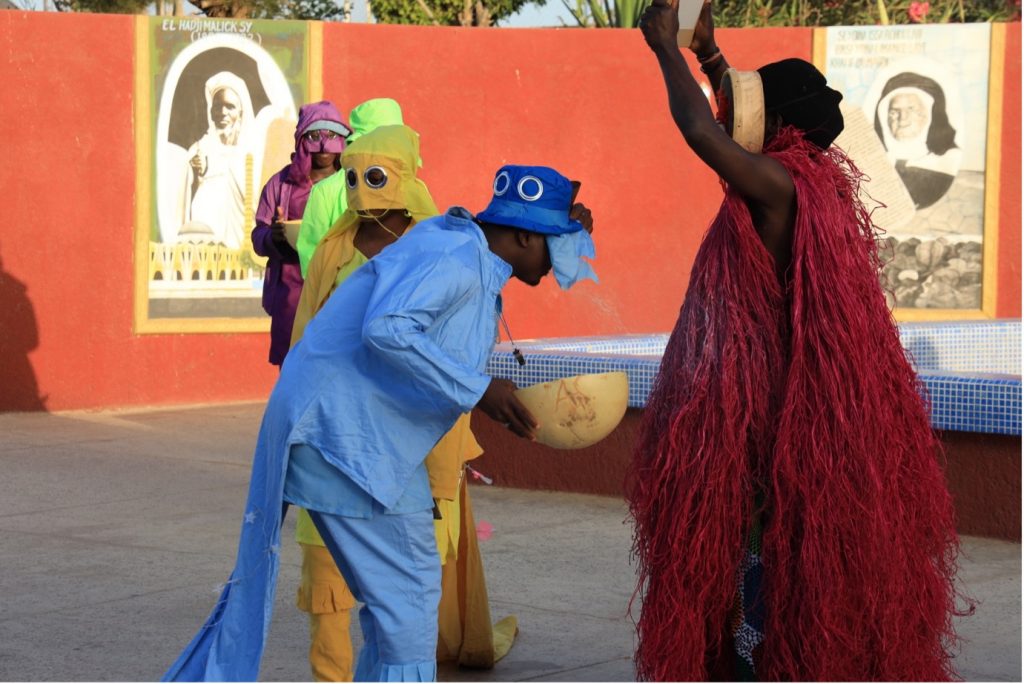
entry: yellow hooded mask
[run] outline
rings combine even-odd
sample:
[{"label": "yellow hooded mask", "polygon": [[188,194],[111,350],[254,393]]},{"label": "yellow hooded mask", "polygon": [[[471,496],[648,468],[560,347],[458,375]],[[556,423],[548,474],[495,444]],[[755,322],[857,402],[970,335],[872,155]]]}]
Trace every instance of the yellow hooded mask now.
[{"label": "yellow hooded mask", "polygon": [[438,211],[425,184],[416,177],[419,155],[419,135],[405,124],[379,127],[361,136],[347,147],[342,156],[340,174],[346,174],[347,208],[321,240],[310,262],[298,304],[292,334],[292,346],[300,339],[307,324],[325,303],[337,284],[337,278],[342,268],[351,261],[355,253],[355,228],[369,210],[405,210],[411,217],[410,229],[418,222],[437,215]]},{"label": "yellow hooded mask", "polygon": [[410,127],[403,125],[380,126],[361,136],[347,147],[341,158],[341,173],[345,175],[348,207],[328,233],[346,232],[359,222],[360,216],[370,210],[404,210],[413,218],[410,226],[439,213],[426,185],[416,175],[419,157],[419,135]]}]

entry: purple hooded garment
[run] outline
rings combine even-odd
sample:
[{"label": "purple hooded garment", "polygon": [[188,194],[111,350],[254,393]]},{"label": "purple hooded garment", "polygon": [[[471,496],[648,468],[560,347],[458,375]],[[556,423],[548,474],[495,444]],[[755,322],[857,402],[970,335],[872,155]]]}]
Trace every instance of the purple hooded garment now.
[{"label": "purple hooded garment", "polygon": [[303,139],[302,135],[310,129],[328,128],[344,134],[347,129],[337,108],[328,101],[303,105],[300,109],[295,135],[296,144],[291,163],[269,179],[262,191],[255,217],[256,225],[251,235],[255,253],[268,258],[262,298],[263,309],[272,317],[269,362],[280,366],[289,349],[294,318],[303,282],[297,253],[288,244],[278,245],[273,241],[271,228],[277,207],[281,207],[283,215],[278,220],[297,220],[302,218],[312,185],[309,179],[312,154],[321,151],[340,154],[344,146],[344,138],[340,137],[328,142],[312,143]]}]

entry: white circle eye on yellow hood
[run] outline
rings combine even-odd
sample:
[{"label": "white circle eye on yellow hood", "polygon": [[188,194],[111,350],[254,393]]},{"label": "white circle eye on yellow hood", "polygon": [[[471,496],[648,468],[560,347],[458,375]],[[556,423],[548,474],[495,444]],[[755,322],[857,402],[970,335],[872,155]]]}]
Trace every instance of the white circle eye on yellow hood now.
[{"label": "white circle eye on yellow hood", "polygon": [[383,188],[388,182],[388,175],[387,170],[380,166],[372,166],[367,168],[363,175],[364,181],[369,188],[377,190]]}]

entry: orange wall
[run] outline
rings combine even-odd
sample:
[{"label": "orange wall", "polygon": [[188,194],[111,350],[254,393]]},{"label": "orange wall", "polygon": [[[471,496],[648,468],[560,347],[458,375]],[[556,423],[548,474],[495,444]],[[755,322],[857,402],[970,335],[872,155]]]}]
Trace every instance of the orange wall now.
[{"label": "orange wall", "polygon": [[1021,264],[1022,242],[1021,185],[1021,124],[1022,120],[1021,105],[1021,23],[1008,24],[1004,81],[1006,85],[1003,110],[1000,202],[999,263],[997,301],[997,316],[1019,318],[1021,314],[1021,289],[1022,285]]},{"label": "orange wall", "polygon": [[[601,281],[563,293],[550,281],[533,291],[515,282],[507,291],[506,312],[513,334],[520,338],[668,330],[675,321],[696,247],[722,195],[715,178],[691,154],[671,122],[658,68],[637,31],[502,30],[325,24],[323,94],[346,110],[367,98],[391,95],[403,104],[408,122],[423,135],[424,175],[440,207],[459,202],[476,211],[486,203],[494,170],[504,162],[549,164],[584,182],[580,198],[594,209]],[[0,186],[6,189],[7,216],[0,237],[0,410],[83,408],[265,398],[277,373],[266,363],[267,341],[264,335],[132,335],[134,160],[132,122],[133,18],[109,15],[65,15],[4,11],[0,13],[0,43],[7,58],[0,66],[0,132],[7,162],[0,167]],[[1020,24],[1009,28],[1003,172],[999,316],[1020,317]],[[789,55],[811,57],[811,32],[802,28],[720,32],[720,43],[734,65],[747,68]]]},{"label": "orange wall", "polygon": [[[538,293],[515,281],[506,290],[505,314],[515,337],[532,337],[670,330],[685,292],[690,262],[722,196],[716,179],[689,150],[670,118],[660,72],[638,31],[431,29],[427,45],[420,41],[421,28],[327,25],[324,38],[324,95],[346,110],[369,97],[390,96],[402,102],[407,122],[422,134],[423,175],[440,208],[461,202],[474,212],[486,206],[494,171],[505,162],[550,165],[583,182],[579,198],[594,209],[600,285],[587,283],[563,294],[552,281],[543,282]],[[812,32],[802,29],[776,29],[754,32],[722,31],[720,43],[734,65],[751,67],[796,53],[810,59]]]}]

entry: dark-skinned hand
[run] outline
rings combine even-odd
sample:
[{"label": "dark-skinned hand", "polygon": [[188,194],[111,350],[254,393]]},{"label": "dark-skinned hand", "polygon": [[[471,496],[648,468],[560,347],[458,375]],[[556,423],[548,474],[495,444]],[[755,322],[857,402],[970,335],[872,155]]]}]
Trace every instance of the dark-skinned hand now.
[{"label": "dark-skinned hand", "polygon": [[515,395],[516,385],[509,380],[498,378],[492,378],[488,387],[476,406],[494,420],[505,425],[518,436],[531,440],[535,439],[535,432],[539,424],[530,412],[518,399]]},{"label": "dark-skinned hand", "polygon": [[586,231],[592,234],[593,230],[593,219],[591,210],[581,203],[574,203],[570,209],[569,218],[577,221],[581,223]]},{"label": "dark-skinned hand", "polygon": [[640,27],[646,42],[652,50],[656,51],[668,49],[677,49],[677,37],[679,30],[678,7],[678,0],[653,0],[641,16]]},{"label": "dark-skinned hand", "polygon": [[591,211],[583,204],[575,201],[581,188],[582,183],[577,180],[570,181],[572,189],[570,203],[569,218],[577,221],[581,223],[588,233],[593,233],[593,221]]},{"label": "dark-skinned hand", "polygon": [[712,0],[707,0],[703,5],[694,30],[694,35],[689,47],[692,52],[699,57],[708,57],[714,54],[717,49],[716,42],[714,36],[713,3]]},{"label": "dark-skinned hand", "polygon": [[278,248],[282,247],[289,246],[285,233],[285,228],[281,220],[283,213],[282,209],[279,205],[275,210],[273,221],[270,226],[272,240]]}]

